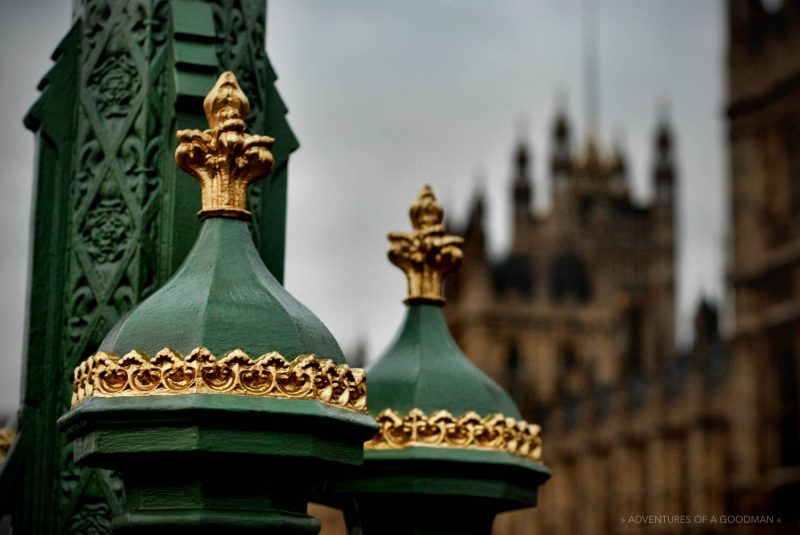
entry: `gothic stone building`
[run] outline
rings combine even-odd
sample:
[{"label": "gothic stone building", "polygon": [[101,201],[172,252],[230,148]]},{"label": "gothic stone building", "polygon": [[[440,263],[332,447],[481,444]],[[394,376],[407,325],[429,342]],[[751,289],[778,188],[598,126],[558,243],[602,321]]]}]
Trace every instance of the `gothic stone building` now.
[{"label": "gothic stone building", "polygon": [[736,484],[741,490],[742,506],[761,511],[771,510],[796,522],[800,514],[800,399],[798,395],[800,339],[800,3],[788,1],[770,11],[754,0],[729,0],[728,101],[727,105],[732,233],[728,274],[736,325],[731,347],[742,379],[739,395],[741,434],[733,439],[745,464],[737,472]]},{"label": "gothic stone building", "polygon": [[[632,201],[627,188],[625,160],[619,152],[606,152],[591,135],[575,151],[567,119],[560,113],[554,124],[550,162],[552,202],[546,215],[531,212],[532,184],[528,150],[521,144],[515,151],[511,188],[514,228],[511,250],[498,262],[486,255],[482,198],[475,199],[465,231],[468,251],[459,277],[448,287],[448,318],[464,351],[516,396],[527,418],[543,424],[546,460],[555,476],[542,490],[538,509],[499,516],[495,531],[502,534],[711,533],[797,533],[800,496],[800,440],[798,436],[798,350],[800,342],[800,102],[800,5],[790,3],[769,13],[756,0],[729,1],[728,93],[732,226],[732,241],[729,280],[735,306],[733,335],[727,341],[720,340],[716,307],[702,301],[695,314],[694,346],[684,352],[675,348],[675,248],[676,178],[672,135],[663,121],[656,129],[652,175],[653,199],[644,207]],[[755,522],[732,524],[721,521],[729,514],[756,515]],[[656,520],[635,519],[635,515],[654,515]],[[708,520],[696,522],[693,515],[705,515]]]},{"label": "gothic stone building", "polygon": [[[620,510],[631,514],[682,513],[683,482],[675,481],[674,488],[654,488],[656,473],[671,474],[660,458],[682,454],[684,444],[662,428],[661,408],[669,404],[652,380],[673,362],[675,330],[674,283],[674,203],[676,183],[671,132],[663,121],[655,135],[654,200],[643,206],[631,199],[624,156],[618,151],[606,151],[595,137],[590,135],[574,150],[569,122],[563,113],[555,119],[550,160],[552,198],[547,214],[533,213],[529,150],[522,143],[515,149],[511,187],[514,226],[511,250],[498,262],[487,256],[483,226],[483,199],[476,198],[465,231],[465,265],[449,288],[447,312],[456,338],[470,357],[514,395],[527,418],[543,425],[548,465],[555,476],[542,490],[538,510],[498,518],[497,532],[519,535],[530,533],[610,533],[628,528],[620,523]],[[716,343],[715,312],[706,306],[702,320],[710,324],[708,344]],[[688,354],[680,364],[690,367]]]},{"label": "gothic stone building", "polygon": [[627,182],[625,159],[619,151],[606,152],[591,134],[577,151],[572,149],[570,128],[566,117],[560,113],[555,122],[551,160],[552,199],[550,211],[544,215],[532,212],[532,180],[527,146],[520,144],[514,153],[512,191],[514,225],[511,251],[497,263],[487,256],[482,218],[484,201],[479,197],[474,201],[466,230],[465,265],[448,289],[448,315],[457,337],[467,353],[511,391],[532,416],[543,417],[557,399],[570,399],[589,388],[601,390],[611,387],[623,373],[636,377],[664,362],[673,351],[674,327],[674,175],[671,134],[665,123],[658,128],[656,145],[655,200],[648,206],[638,206],[631,198]]}]

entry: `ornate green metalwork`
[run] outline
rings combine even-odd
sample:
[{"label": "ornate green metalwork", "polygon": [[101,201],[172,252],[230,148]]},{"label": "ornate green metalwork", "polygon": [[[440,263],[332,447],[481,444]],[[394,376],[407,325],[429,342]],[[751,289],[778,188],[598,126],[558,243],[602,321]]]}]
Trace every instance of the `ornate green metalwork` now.
[{"label": "ornate green metalwork", "polygon": [[[324,478],[349,472],[363,461],[363,443],[379,430],[366,408],[366,384],[363,370],[349,369],[335,340],[322,323],[277,282],[259,258],[245,222],[234,218],[241,213],[209,210],[194,248],[174,277],[139,305],[111,331],[99,348],[121,354],[140,347],[150,354],[130,353],[123,357],[101,352],[80,365],[72,408],[58,422],[74,445],[75,459],[85,465],[118,469],[126,491],[124,510],[113,514],[112,525],[117,533],[245,533],[318,534],[319,523],[305,513],[309,498]],[[230,153],[231,161],[256,152]],[[205,188],[224,188],[209,180]],[[216,206],[211,198],[203,207]]]},{"label": "ornate green metalwork", "polygon": [[[539,426],[522,421],[517,405],[503,389],[467,359],[453,339],[442,311],[443,277],[461,264],[463,239],[447,234],[443,224],[443,208],[426,185],[409,209],[413,231],[389,233],[389,259],[404,271],[409,283],[405,317],[396,338],[369,369],[369,410],[380,426],[380,432],[365,444],[364,463],[353,476],[345,475],[331,482],[318,499],[344,508],[351,528],[367,535],[379,535],[383,533],[489,535],[497,513],[536,505],[538,489],[551,475],[542,462],[542,446]],[[391,519],[391,529],[387,529],[387,519]]]},{"label": "ornate green metalwork", "polygon": [[285,246],[285,233],[287,186],[287,171],[289,155],[298,147],[298,142],[284,118],[288,111],[275,86],[277,76],[264,49],[266,12],[264,3],[235,0],[215,0],[213,4],[215,25],[218,34],[224,39],[216,47],[218,62],[221,67],[237,74],[240,85],[251,102],[251,109],[247,122],[248,129],[253,132],[266,132],[277,140],[272,150],[275,161],[274,169],[268,179],[252,185],[249,191],[250,208],[255,222],[251,227],[256,245],[268,268],[278,280],[283,281],[283,257]]},{"label": "ornate green metalwork", "polygon": [[253,226],[262,256],[268,251],[268,268],[282,280],[287,156],[298,146],[285,120],[286,109],[274,89],[275,77],[264,50],[265,2],[240,0],[191,1],[145,0],[85,0],[76,6],[74,25],[54,54],[55,64],[39,86],[42,94],[24,121],[37,137],[37,164],[30,303],[18,440],[7,462],[0,467],[0,515],[10,512],[16,533],[109,533],[112,514],[120,509],[122,487],[112,472],[83,469],[72,463],[72,450],[56,427],[56,419],[68,409],[74,367],[95,350],[106,333],[129,310],[163,284],[186,256],[200,227],[195,216],[199,203],[195,181],[178,175],[172,158],[176,129],[203,126],[201,102],[219,72],[232,67],[245,82],[258,130],[277,136],[276,171],[252,202]]}]

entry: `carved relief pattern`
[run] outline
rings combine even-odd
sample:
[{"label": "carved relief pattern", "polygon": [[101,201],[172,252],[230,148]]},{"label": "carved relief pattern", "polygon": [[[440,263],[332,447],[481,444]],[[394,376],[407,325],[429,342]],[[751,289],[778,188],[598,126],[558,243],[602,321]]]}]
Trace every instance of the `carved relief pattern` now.
[{"label": "carved relief pattern", "polygon": [[113,513],[106,493],[112,492],[115,500],[122,500],[122,486],[119,478],[113,477],[111,472],[81,470],[76,467],[71,472],[66,486],[72,489],[80,488],[81,492],[65,496],[79,501],[72,508],[66,523],[65,530],[69,533],[99,535],[111,532],[111,521]]},{"label": "carved relief pattern", "polygon": [[[75,10],[82,20],[79,103],[77,113],[76,150],[69,198],[68,249],[66,257],[65,326],[61,368],[64,372],[63,406],[58,410],[67,411],[71,397],[72,369],[94,351],[110,328],[137,303],[154,291],[159,283],[158,252],[160,240],[160,182],[165,166],[174,166],[168,145],[175,134],[170,109],[164,108],[168,99],[168,28],[169,4],[167,0],[78,0]],[[252,100],[248,126],[254,131],[263,131],[262,88],[267,81],[264,35],[265,6],[236,0],[216,0],[217,34],[225,37],[218,50],[222,66],[244,74],[241,84]],[[111,473],[78,468],[72,461],[71,446],[62,443],[59,525],[65,533],[111,533],[107,521],[119,507],[123,489]],[[253,205],[257,219],[259,205]]]},{"label": "carved relief pattern", "polygon": [[396,449],[412,447],[439,447],[488,450],[507,452],[539,462],[542,462],[542,449],[541,430],[539,426],[498,414],[492,414],[482,418],[476,412],[469,412],[457,418],[444,409],[428,415],[418,409],[412,409],[407,415],[402,415],[390,409],[385,409],[376,418],[381,430],[370,440],[365,443],[365,449]]},{"label": "carved relief pattern", "polygon": [[110,41],[107,50],[108,54],[103,62],[96,66],[88,81],[88,88],[100,114],[106,119],[123,117],[127,115],[133,96],[138,93],[141,86],[141,81],[137,71],[130,57],[125,51],[125,45],[121,34],[114,33]]},{"label": "carved relief pattern", "polygon": [[[250,109],[246,124],[250,132],[266,132],[264,103],[263,99],[264,89],[269,83],[267,68],[268,62],[264,45],[265,41],[265,4],[257,2],[244,2],[240,0],[214,0],[213,4],[216,33],[222,38],[217,47],[217,58],[222,69],[234,72],[243,91],[250,101]],[[251,184],[248,193],[248,208],[252,215],[250,227],[257,249],[260,242],[261,195],[265,186],[264,181]]]},{"label": "carved relief pattern", "polygon": [[[170,10],[192,11],[188,3],[159,0],[74,0],[73,25],[55,56],[55,66],[42,81],[43,94],[26,120],[27,127],[39,133],[41,163],[36,178],[43,187],[37,194],[37,206],[57,209],[37,223],[36,252],[47,256],[35,269],[37,288],[57,288],[46,300],[36,299],[28,339],[32,370],[44,363],[46,374],[58,373],[63,385],[35,376],[35,388],[51,389],[44,398],[31,397],[23,402],[31,415],[45,414],[32,428],[46,439],[24,442],[26,448],[34,444],[59,459],[53,464],[30,455],[23,459],[28,472],[20,471],[25,495],[38,496],[44,506],[37,520],[56,533],[110,533],[109,519],[120,511],[123,492],[119,479],[110,472],[80,468],[73,461],[73,452],[57,429],[53,415],[69,409],[73,367],[90,355],[115,323],[170,275],[172,237],[182,241],[184,234],[171,232],[172,214],[160,207],[172,208],[169,195],[175,174],[171,150],[176,128],[173,106],[176,90],[169,27]],[[219,37],[225,36],[218,50],[223,65],[257,74],[246,74],[242,84],[253,96],[253,110],[248,123],[255,131],[263,131],[263,90],[272,75],[263,50],[265,3],[230,0],[203,0],[216,8]],[[51,404],[50,394],[62,400]],[[217,44],[203,41],[202,46],[213,47]]]},{"label": "carved relief pattern", "polygon": [[[65,375],[62,413],[69,407],[71,379],[67,374],[96,347],[110,328],[134,305],[155,289],[157,264],[155,244],[160,237],[149,229],[156,228],[160,202],[159,179],[164,161],[164,134],[172,125],[166,123],[162,98],[164,94],[168,5],[167,0],[132,0],[124,2],[105,0],[85,0],[77,7],[82,19],[83,37],[81,46],[80,91],[76,133],[77,149],[70,195],[70,215],[68,235],[66,308],[63,370]],[[73,464],[70,445],[62,444],[62,467],[60,491],[60,524],[66,533],[110,533],[111,513],[119,508],[121,488],[110,473],[81,469]]]},{"label": "carved relief pattern", "polygon": [[90,535],[99,535],[107,533],[111,533],[111,511],[108,504],[103,501],[86,502],[83,507],[77,508],[75,513],[70,517],[69,524],[69,532]]},{"label": "carved relief pattern", "polygon": [[106,264],[118,261],[126,250],[131,238],[132,224],[130,216],[124,204],[116,193],[113,180],[108,180],[101,185],[98,201],[87,213],[80,231],[82,240],[88,253],[96,263]]},{"label": "carved relief pattern", "polygon": [[153,358],[142,352],[133,351],[122,357],[112,353],[98,352],[75,368],[72,404],[77,404],[91,397],[144,396],[194,394],[230,394],[291,399],[313,399],[361,412],[366,412],[366,376],[364,370],[354,368],[312,355],[300,355],[290,362],[275,351],[253,359],[241,350],[232,350],[219,359],[204,348],[196,348],[185,358],[179,353],[169,349],[162,350]]}]

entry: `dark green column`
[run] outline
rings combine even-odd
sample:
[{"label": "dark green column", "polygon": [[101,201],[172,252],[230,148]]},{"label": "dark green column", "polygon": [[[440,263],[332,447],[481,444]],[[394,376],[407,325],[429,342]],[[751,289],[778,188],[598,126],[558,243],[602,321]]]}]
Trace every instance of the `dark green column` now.
[{"label": "dark green column", "polygon": [[125,504],[112,521],[115,534],[231,533],[316,534],[320,528],[318,521],[305,513],[310,494],[331,471],[362,463],[361,443],[375,428],[367,415],[309,400],[268,399],[211,394],[119,398],[91,398],[72,410],[62,421],[66,434],[75,439],[76,458],[79,463],[116,470],[124,483]]},{"label": "dark green column", "polygon": [[15,533],[110,533],[111,517],[121,510],[123,487],[114,472],[82,468],[73,463],[73,449],[56,426],[56,420],[69,406],[73,368],[96,349],[106,332],[134,306],[162,286],[186,256],[199,230],[197,184],[174,166],[175,129],[204,126],[200,103],[221,71],[231,68],[242,80],[251,101],[250,128],[273,132],[278,139],[274,148],[275,172],[251,193],[252,230],[273,274],[282,279],[287,158],[298,145],[285,119],[286,109],[274,88],[275,75],[264,49],[266,6],[265,1],[231,0],[195,1],[169,0],[76,1],[73,26],[53,54],[54,64],[39,86],[41,94],[24,121],[37,140],[29,304],[17,442],[8,461],[0,466],[0,514],[11,514]]}]

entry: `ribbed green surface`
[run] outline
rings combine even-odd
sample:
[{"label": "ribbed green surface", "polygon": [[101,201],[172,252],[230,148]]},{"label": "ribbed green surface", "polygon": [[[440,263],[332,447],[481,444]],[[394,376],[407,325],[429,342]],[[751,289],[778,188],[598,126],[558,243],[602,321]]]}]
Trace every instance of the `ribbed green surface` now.
[{"label": "ribbed green surface", "polygon": [[254,245],[246,223],[232,219],[212,218],[204,222],[196,243],[184,263],[164,286],[138,306],[112,329],[101,344],[100,349],[123,354],[135,349],[154,354],[167,346],[184,354],[203,345],[218,357],[233,349],[241,349],[254,358],[271,351],[277,351],[290,360],[300,354],[310,353],[342,363],[346,362],[341,349],[331,334],[318,318],[285,290],[264,265]]},{"label": "ribbed green surface", "polygon": [[468,411],[474,411],[483,416],[498,412],[517,419],[522,417],[513,401],[500,386],[468,360],[453,340],[440,306],[414,303],[409,305],[402,325],[394,341],[374,365],[368,369],[368,406],[371,413],[375,415],[387,408],[403,413],[416,408],[429,414],[434,411],[445,409],[457,417]]},{"label": "ribbed green surface", "polygon": [[[364,535],[382,535],[389,532],[386,519],[391,518],[391,532],[412,535],[488,535],[496,513],[536,505],[539,486],[551,476],[549,470],[542,464],[505,451],[444,447],[413,446],[405,448],[365,451],[364,464],[354,477],[345,477],[333,482],[328,500],[346,506],[353,500]],[[417,408],[429,415],[439,410],[446,410],[458,417],[471,410],[482,416],[498,413],[517,419],[521,417],[516,405],[504,390],[467,359],[452,338],[441,308],[432,304],[412,303],[408,307],[403,323],[394,341],[373,366],[368,369],[368,409],[374,416],[387,408],[403,414]],[[397,515],[397,510],[412,513]]]}]

